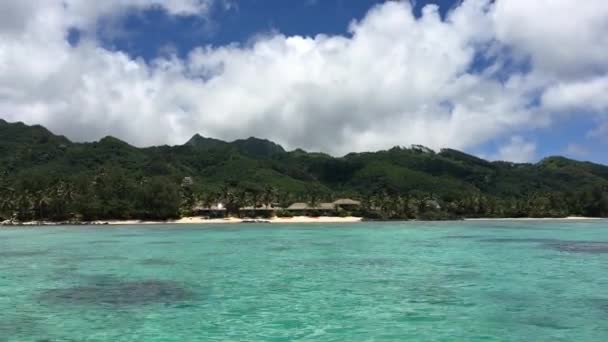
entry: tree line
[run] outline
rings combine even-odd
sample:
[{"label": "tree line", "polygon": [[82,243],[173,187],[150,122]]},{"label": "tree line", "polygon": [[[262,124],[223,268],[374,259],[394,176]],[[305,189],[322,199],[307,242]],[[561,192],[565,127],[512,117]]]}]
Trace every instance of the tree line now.
[{"label": "tree line", "polygon": [[[17,182],[0,181],[0,220],[35,221],[87,221],[117,219],[165,220],[194,215],[196,207],[210,207],[222,202],[230,215],[242,215],[240,208],[270,206],[286,208],[294,202],[305,202],[314,207],[323,201],[332,201],[339,197],[347,196],[361,201],[361,207],[350,212],[335,212],[334,215],[358,215],[369,219],[390,220],[414,219],[427,220],[437,220],[484,217],[556,217],[575,216],[608,217],[608,188],[597,188],[576,192],[532,192],[521,197],[501,198],[484,194],[480,192],[466,193],[454,198],[428,192],[414,191],[403,193],[382,189],[378,189],[362,194],[351,192],[326,192],[313,188],[297,193],[286,192],[269,185],[242,186],[236,182],[229,182],[216,186],[207,186],[189,177],[178,179],[174,177],[131,177],[121,169],[103,170],[91,177],[54,178],[30,176],[24,177]],[[290,215],[284,210],[277,209],[276,215]]]}]

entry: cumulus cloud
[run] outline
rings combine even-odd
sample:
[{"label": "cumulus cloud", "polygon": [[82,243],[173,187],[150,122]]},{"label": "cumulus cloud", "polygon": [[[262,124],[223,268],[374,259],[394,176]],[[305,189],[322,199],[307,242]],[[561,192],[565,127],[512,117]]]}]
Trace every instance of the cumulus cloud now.
[{"label": "cumulus cloud", "polygon": [[[553,113],[582,104],[580,93],[595,101],[595,94],[605,88],[602,74],[608,70],[608,61],[600,55],[608,35],[606,6],[601,1],[591,0],[573,7],[570,1],[466,0],[442,19],[436,6],[426,6],[421,17],[415,19],[409,2],[389,2],[373,7],[362,20],[351,23],[348,35],[286,36],[278,32],[256,37],[246,44],[197,47],[182,59],[170,54],[149,62],[133,58],[126,53],[102,48],[93,34],[86,35],[75,48],[66,41],[69,28],[89,30],[103,17],[120,16],[126,11],[162,6],[171,15],[207,15],[212,0],[116,0],[100,2],[77,0],[40,2],[25,0],[0,3],[0,117],[41,124],[77,140],[92,140],[111,134],[138,145],[182,143],[195,133],[227,139],[257,136],[272,139],[286,146],[321,150],[336,154],[416,143],[434,147],[472,148],[495,138],[517,134],[518,130],[548,126],[554,119]],[[535,145],[515,136],[503,154],[511,160],[530,160],[535,152]],[[509,70],[503,77],[510,60],[530,64],[528,69]],[[475,63],[480,55],[493,61],[480,69]],[[600,99],[594,106],[584,106],[594,112],[606,108]],[[508,153],[522,147],[526,159]]]},{"label": "cumulus cloud", "polygon": [[530,62],[530,70],[526,76],[528,84],[537,88],[541,104],[539,111],[549,112],[554,115],[577,115],[581,113],[593,116],[595,120],[604,118],[608,107],[608,100],[605,95],[608,91],[608,60],[606,56],[606,46],[608,46],[608,8],[604,0],[592,0],[581,2],[566,0],[540,0],[536,1],[518,0],[502,1],[498,0],[493,11],[497,39],[515,53],[509,57]]},{"label": "cumulus cloud", "polygon": [[606,47],[608,43],[607,31],[608,9],[604,0],[589,0],[583,1],[561,0],[498,0],[493,11],[493,20],[495,24],[496,36],[498,40],[512,48],[520,58],[530,58],[534,68],[533,72],[552,78],[578,79],[608,72],[608,64],[606,60]]},{"label": "cumulus cloud", "polygon": [[105,16],[115,16],[125,14],[125,12],[158,8],[165,10],[168,14],[180,16],[203,15],[207,14],[214,0],[113,0],[95,1],[73,0],[49,0],[43,1],[22,0],[18,1],[3,1],[0,5],[0,35],[12,34],[20,34],[22,39],[40,34],[40,29],[48,29],[53,33],[59,32],[63,33],[68,27],[78,27],[82,29],[90,28],[101,18]]},{"label": "cumulus cloud", "polygon": [[544,94],[542,100],[545,106],[549,109],[564,111],[565,110],[589,110],[600,113],[608,111],[608,83],[608,75],[573,82],[559,83],[548,88]]},{"label": "cumulus cloud", "polygon": [[520,136],[514,136],[510,138],[508,143],[504,145],[499,148],[498,153],[493,159],[497,160],[515,162],[529,162],[533,161],[536,157],[536,144],[527,140]]}]

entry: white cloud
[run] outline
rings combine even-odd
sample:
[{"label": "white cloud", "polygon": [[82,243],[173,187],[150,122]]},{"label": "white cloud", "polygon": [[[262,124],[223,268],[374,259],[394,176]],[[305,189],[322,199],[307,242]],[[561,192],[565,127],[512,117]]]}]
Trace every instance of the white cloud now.
[{"label": "white cloud", "polygon": [[496,27],[496,36],[498,40],[512,48],[523,57],[530,57],[534,66],[534,72],[548,76],[563,78],[574,78],[594,76],[598,73],[608,72],[608,64],[606,60],[606,46],[608,46],[608,7],[605,0],[587,0],[583,1],[561,0],[498,0],[493,12],[493,16]]},{"label": "white cloud", "polygon": [[111,0],[97,1],[75,0],[48,0],[42,1],[26,0],[18,1],[3,1],[0,5],[0,35],[4,35],[9,33],[20,34],[20,38],[33,38],[33,36],[42,34],[41,29],[50,29],[50,32],[62,32],[69,27],[74,26],[83,29],[91,28],[101,18],[107,16],[120,16],[131,10],[135,11],[156,8],[164,9],[169,15],[186,16],[202,16],[208,13],[214,0]]},{"label": "white cloud", "polygon": [[498,0],[493,12],[497,38],[500,43],[514,51],[509,57],[530,62],[530,71],[526,77],[528,85],[536,88],[540,96],[542,111],[554,114],[579,115],[583,113],[587,115],[603,116],[608,108],[608,100],[605,95],[608,91],[608,60],[606,54],[608,43],[608,7],[604,0],[573,1],[569,0],[539,0],[535,1],[521,0]]},{"label": "white cloud", "polygon": [[513,136],[508,143],[504,145],[499,148],[498,153],[493,159],[497,160],[515,162],[529,162],[533,161],[536,157],[536,144],[532,142],[526,140],[520,136]]},{"label": "white cloud", "polygon": [[564,111],[565,110],[589,110],[597,112],[604,112],[608,111],[608,75],[579,81],[564,83],[560,83],[550,87],[544,94],[542,100],[544,105],[549,109]]},{"label": "white cloud", "polygon": [[[595,102],[595,92],[604,88],[591,78],[608,70],[608,62],[599,58],[601,44],[608,35],[608,27],[598,25],[605,16],[605,4],[593,0],[572,9],[569,1],[513,1],[466,0],[442,21],[435,6],[427,6],[421,19],[414,18],[408,2],[389,2],[373,7],[361,21],[352,23],[348,36],[286,36],[276,33],[257,37],[245,45],[205,46],[192,50],[186,60],[169,55],[148,63],[99,46],[94,35],[86,35],[77,47],[71,47],[65,39],[70,26],[90,31],[101,17],[119,17],[127,11],[161,6],[171,15],[207,15],[212,0],[115,0],[100,2],[68,0],[65,8],[59,0],[50,0],[41,4],[32,0],[0,2],[0,117],[41,124],[77,140],[91,140],[110,134],[139,145],[167,143],[182,143],[196,132],[226,140],[254,135],[272,139],[287,146],[323,150],[337,154],[416,143],[434,147],[471,148],[498,137],[515,134],[520,130],[549,125],[553,119],[552,113],[574,105],[584,92]],[[532,58],[530,73],[512,72],[500,81],[495,76],[507,57]],[[478,73],[470,71],[477,54],[496,55],[496,51],[503,51],[485,72]],[[543,13],[543,9],[558,19],[566,15],[574,23],[578,39]],[[533,144],[516,139],[510,142],[527,148],[529,154]],[[529,105],[537,94],[542,94],[542,107]],[[561,44],[551,43],[558,36]],[[507,46],[515,55],[504,52]]]}]

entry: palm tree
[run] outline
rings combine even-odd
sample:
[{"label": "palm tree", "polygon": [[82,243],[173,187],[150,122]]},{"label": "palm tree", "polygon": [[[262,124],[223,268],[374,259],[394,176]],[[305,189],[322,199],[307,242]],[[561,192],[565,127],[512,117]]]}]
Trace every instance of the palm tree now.
[{"label": "palm tree", "polygon": [[309,189],[309,191],[307,193],[307,202],[311,208],[314,208],[318,206],[319,205],[320,197],[318,192],[314,189]]},{"label": "palm tree", "polygon": [[240,208],[246,201],[246,195],[244,191],[235,190],[230,186],[224,184],[220,189],[220,198],[224,205],[228,214],[238,214]]},{"label": "palm tree", "polygon": [[31,219],[34,200],[28,190],[23,190],[18,196],[16,200],[16,204],[17,218],[20,221],[26,221]]},{"label": "palm tree", "polygon": [[233,197],[233,191],[228,185],[224,184],[220,187],[218,194],[219,196],[219,200],[223,202],[224,203],[228,203],[232,201]]},{"label": "palm tree", "polygon": [[262,194],[262,203],[267,206],[271,206],[276,202],[277,198],[277,191],[274,187],[270,186],[266,186]]},{"label": "palm tree", "polygon": [[226,203],[226,208],[229,213],[240,214],[240,209],[248,204],[250,204],[253,202],[249,201],[247,191],[243,190],[236,190],[234,193],[230,202]]},{"label": "palm tree", "polygon": [[3,214],[9,218],[13,216],[15,208],[16,200],[15,191],[12,187],[4,186],[0,190],[0,214]]},{"label": "palm tree", "polygon": [[217,204],[221,197],[220,193],[210,191],[200,195],[198,200],[200,200],[202,206],[206,208],[211,208],[212,206]]},{"label": "palm tree", "polygon": [[13,216],[14,208],[14,199],[12,194],[8,193],[5,192],[0,200],[0,216],[4,217],[5,218],[10,218]]},{"label": "palm tree", "polygon": [[244,196],[245,201],[250,203],[252,205],[254,209],[260,207],[261,205],[261,199],[262,197],[260,191],[256,189],[249,189],[245,191]]},{"label": "palm tree", "polygon": [[40,190],[35,193],[34,200],[34,205],[35,211],[38,216],[38,220],[42,220],[49,217],[47,215],[51,200],[51,196],[46,192],[50,190]]},{"label": "palm tree", "polygon": [[277,193],[276,200],[278,203],[279,207],[284,209],[288,207],[293,203],[291,194],[286,192],[279,192],[281,193]]},{"label": "palm tree", "polygon": [[366,193],[362,198],[361,204],[361,208],[367,212],[372,211],[373,207],[373,196],[368,193]]},{"label": "palm tree", "polygon": [[50,212],[54,219],[65,219],[69,216],[68,209],[71,208],[75,200],[76,195],[74,187],[70,182],[60,181],[51,189],[49,197],[50,203]]}]

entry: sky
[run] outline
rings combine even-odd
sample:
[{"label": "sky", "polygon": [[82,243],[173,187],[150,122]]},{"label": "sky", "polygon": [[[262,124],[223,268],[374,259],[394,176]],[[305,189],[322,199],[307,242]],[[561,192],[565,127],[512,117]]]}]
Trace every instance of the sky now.
[{"label": "sky", "polygon": [[274,141],[289,149],[302,148],[336,155],[420,144],[436,149],[447,147],[463,150],[488,159],[531,163],[553,154],[608,164],[608,71],[608,6],[604,0],[434,0],[398,1],[353,0],[44,0],[0,1],[0,119],[43,125],[75,141],[93,141],[111,135],[137,146],[182,144],[197,132],[204,136],[230,140],[254,136]]}]

